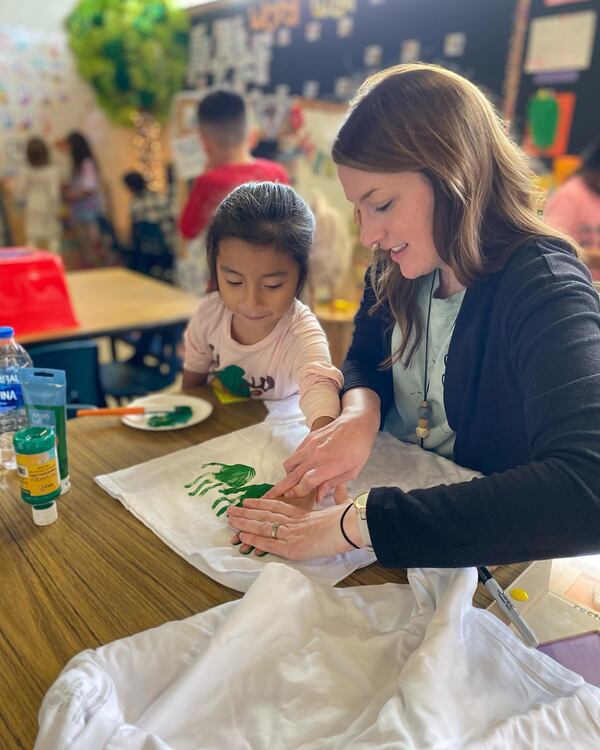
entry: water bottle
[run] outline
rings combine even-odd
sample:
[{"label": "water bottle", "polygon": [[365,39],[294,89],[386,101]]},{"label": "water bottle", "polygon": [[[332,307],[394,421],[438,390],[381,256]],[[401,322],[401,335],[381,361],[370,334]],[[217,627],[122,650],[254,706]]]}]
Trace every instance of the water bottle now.
[{"label": "water bottle", "polygon": [[20,368],[33,366],[33,362],[25,349],[14,340],[14,328],[7,326],[0,326],[0,467],[7,469],[16,469],[16,463],[13,445],[13,434],[28,425],[27,416],[17,372]]}]

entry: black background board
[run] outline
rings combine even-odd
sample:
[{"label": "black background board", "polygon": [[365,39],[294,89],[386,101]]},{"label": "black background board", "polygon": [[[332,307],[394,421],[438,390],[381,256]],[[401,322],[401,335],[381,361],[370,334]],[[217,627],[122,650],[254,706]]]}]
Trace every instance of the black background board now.
[{"label": "black background board", "polygon": [[[567,154],[578,154],[587,144],[600,135],[600,0],[590,0],[557,6],[547,6],[543,0],[531,0],[530,21],[535,18],[563,13],[573,13],[589,10],[595,10],[599,16],[596,23],[596,32],[590,68],[579,73],[579,78],[576,83],[554,84],[550,87],[558,91],[572,91],[577,95]],[[534,82],[534,75],[522,73],[517,106],[518,120],[517,124],[520,132],[523,132],[528,100],[540,86]]]},{"label": "black background board", "polygon": [[[318,99],[334,100],[335,79],[339,77],[354,77],[358,83],[374,70],[365,67],[363,60],[365,48],[370,45],[382,45],[383,53],[378,69],[400,62],[400,51],[403,40],[418,39],[421,43],[421,60],[440,63],[464,75],[492,92],[498,105],[501,100],[506,58],[512,30],[516,0],[386,0],[383,4],[373,5],[367,0],[356,0],[353,33],[348,38],[339,38],[336,33],[337,19],[322,19],[322,38],[314,43],[306,41],[304,35],[305,24],[312,20],[310,0],[301,0],[301,24],[291,30],[291,46],[278,48],[274,43],[271,70],[271,85],[257,88],[271,93],[278,84],[288,84],[292,95],[302,95],[304,81],[315,80],[320,83]],[[215,19],[241,14],[247,17],[248,8],[260,9],[260,0],[243,1],[229,0],[196,12],[191,17],[191,23],[206,23],[210,26]],[[449,58],[443,56],[445,34],[463,31],[466,35],[465,55]]]}]

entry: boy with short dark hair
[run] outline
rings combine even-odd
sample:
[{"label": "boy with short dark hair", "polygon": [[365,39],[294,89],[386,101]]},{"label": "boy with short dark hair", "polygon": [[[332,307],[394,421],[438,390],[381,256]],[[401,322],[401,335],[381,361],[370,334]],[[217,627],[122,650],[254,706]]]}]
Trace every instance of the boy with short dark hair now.
[{"label": "boy with short dark hair", "polygon": [[198,118],[200,137],[207,159],[205,172],[196,179],[179,222],[180,232],[188,242],[188,257],[179,263],[178,275],[181,286],[200,294],[205,293],[208,276],[204,238],[217,206],[235,187],[250,181],[268,181],[289,184],[289,178],[284,168],[276,162],[252,157],[248,144],[248,127],[245,103],[240,94],[225,90],[216,90],[203,98],[198,107]]}]

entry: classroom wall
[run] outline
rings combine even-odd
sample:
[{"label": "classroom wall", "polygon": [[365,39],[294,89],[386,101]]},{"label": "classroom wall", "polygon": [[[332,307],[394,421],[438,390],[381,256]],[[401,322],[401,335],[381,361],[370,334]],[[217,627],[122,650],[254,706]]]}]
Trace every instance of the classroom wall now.
[{"label": "classroom wall", "polygon": [[[563,154],[579,154],[587,144],[600,135],[600,108],[599,104],[600,76],[600,0],[527,0],[529,7],[527,42],[521,73],[518,99],[516,105],[517,121],[519,132],[524,133],[528,127],[527,116],[528,104],[540,89],[550,88],[558,98],[560,116],[557,136],[553,147],[544,150],[536,149],[536,153],[550,160]],[[537,33],[538,44],[532,45],[532,36]],[[539,33],[542,26],[546,29],[543,35]]]},{"label": "classroom wall", "polygon": [[[369,73],[390,65],[417,60],[437,63],[461,73],[485,89],[501,111],[508,91],[511,105],[507,118],[513,121],[514,132],[520,140],[527,126],[526,115],[530,96],[541,86],[550,86],[558,92],[575,94],[576,102],[563,153],[576,153],[600,131],[600,108],[597,103],[600,86],[600,0],[454,0],[443,2],[439,0],[222,0],[216,3],[190,9],[192,28],[190,39],[189,86],[198,88],[225,83],[240,90],[268,94],[281,93],[336,102],[346,102]],[[544,75],[536,75],[525,70],[530,39],[541,17],[554,17],[553,30],[549,30],[547,44],[537,44],[538,64]],[[586,14],[587,28],[593,29],[590,65],[577,69],[577,56],[584,45],[584,34],[572,32],[572,14]],[[554,62],[561,75],[548,74]]]},{"label": "classroom wall", "polygon": [[[226,83],[244,90],[344,102],[369,71],[412,57],[439,62],[458,70],[486,87],[501,106],[515,12],[527,6],[527,25],[524,41],[525,54],[530,20],[538,16],[600,9],[600,0],[582,0],[561,3],[555,0],[503,0],[483,6],[479,0],[456,0],[440,5],[439,0],[239,0],[224,0],[189,10],[192,23],[189,86],[201,90],[216,83]],[[19,125],[21,87],[35,81],[34,94],[40,101],[44,94],[35,67],[18,72],[24,81],[15,80],[14,62],[19,56],[2,54],[7,44],[0,31],[0,115],[11,115],[0,120],[0,175],[13,169],[19,146],[45,126],[44,136],[54,140],[74,128],[81,128],[92,140],[110,191],[117,231],[122,237],[127,230],[129,197],[121,182],[121,174],[134,166],[133,131],[110,123],[96,105],[92,89],[76,75],[62,25],[76,0],[1,0],[0,23],[5,30],[25,29],[41,38],[58,39],[66,84],[56,90],[58,99],[44,122],[37,121],[31,106],[25,113],[33,121],[29,127]],[[592,64],[572,83],[555,84],[559,91],[574,91],[577,100],[567,152],[575,153],[600,130],[600,109],[596,104],[596,93],[600,88],[600,24],[596,24]],[[528,98],[537,86],[533,75],[520,75],[515,124],[523,132]],[[308,179],[322,180],[328,164],[321,159],[319,168],[311,162]],[[319,25],[318,39],[310,40],[309,24]],[[166,155],[169,151],[168,132],[163,129],[162,145]],[[66,94],[68,101],[59,100]]]},{"label": "classroom wall", "polygon": [[[121,174],[134,166],[133,130],[116,126],[110,122],[96,104],[93,89],[75,72],[73,58],[67,46],[63,26],[64,20],[77,0],[2,0],[0,7],[0,94],[4,96],[0,108],[0,176],[13,173],[22,161],[22,147],[30,136],[40,134],[51,143],[73,129],[80,129],[90,138],[102,170],[103,179],[108,188],[115,227],[121,238],[127,234],[129,223],[129,194],[121,183]],[[66,172],[69,164],[55,153],[55,157]],[[163,148],[168,151],[168,134],[163,133]],[[40,75],[40,64],[49,78]],[[53,81],[57,74],[61,81]],[[21,46],[15,55],[15,46]],[[48,91],[52,95],[46,102]]]}]

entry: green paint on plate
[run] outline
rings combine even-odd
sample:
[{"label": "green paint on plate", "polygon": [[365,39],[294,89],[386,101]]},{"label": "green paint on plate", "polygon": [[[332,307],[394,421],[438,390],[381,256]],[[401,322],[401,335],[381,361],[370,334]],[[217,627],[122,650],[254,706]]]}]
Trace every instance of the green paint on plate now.
[{"label": "green paint on plate", "polygon": [[174,412],[154,415],[148,419],[148,425],[154,428],[168,426],[174,426],[187,423],[192,418],[192,409],[188,406],[177,406]]}]

